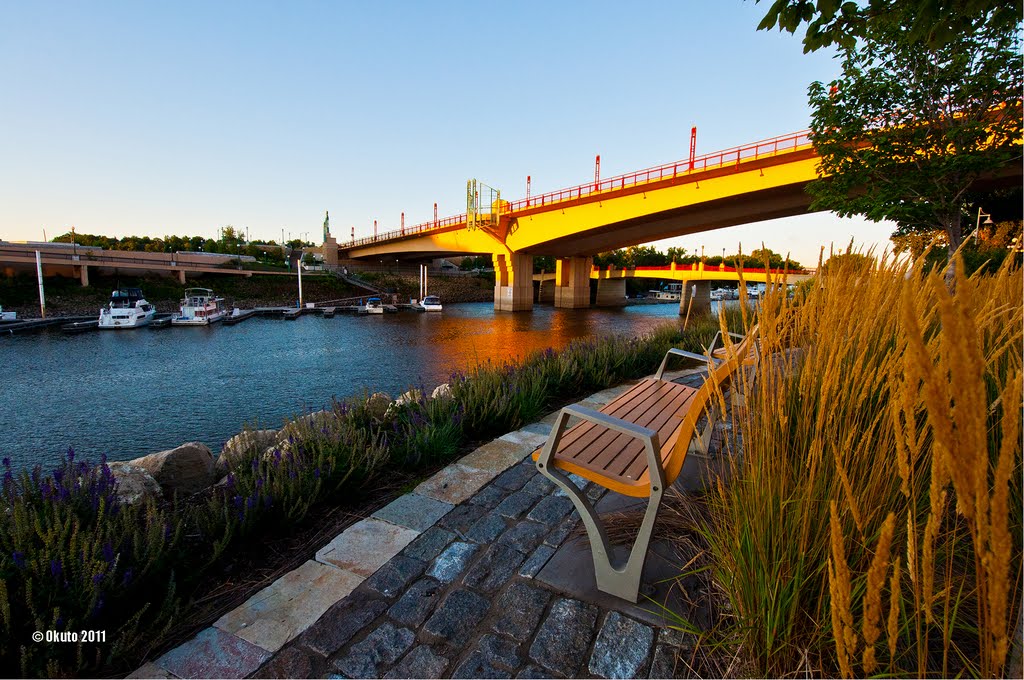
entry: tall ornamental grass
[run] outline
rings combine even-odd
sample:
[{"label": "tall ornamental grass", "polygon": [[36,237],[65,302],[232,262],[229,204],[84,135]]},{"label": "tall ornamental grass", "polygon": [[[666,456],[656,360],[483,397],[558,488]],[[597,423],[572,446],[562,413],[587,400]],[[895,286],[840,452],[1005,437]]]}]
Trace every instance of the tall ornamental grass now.
[{"label": "tall ornamental grass", "polygon": [[[645,337],[579,341],[562,350],[536,353],[520,364],[484,364],[452,379],[447,397],[429,400],[421,394],[402,403],[366,396],[337,402],[326,411],[294,418],[282,430],[275,446],[255,446],[260,437],[249,436],[250,447],[232,453],[226,476],[213,488],[190,498],[123,504],[116,496],[116,482],[105,463],[95,466],[75,459],[72,451],[61,466],[45,475],[41,470],[16,474],[6,460],[0,499],[0,676],[95,676],[127,672],[163,649],[172,622],[188,618],[191,598],[219,577],[226,562],[238,553],[295,531],[323,508],[345,506],[383,483],[447,463],[473,442],[497,436],[535,420],[564,402],[653,371],[670,345],[697,351],[709,343],[718,326],[713,318],[693,319],[685,333],[675,323]],[[33,641],[32,632],[49,630],[61,633],[106,630],[106,640],[84,639],[78,643]]]},{"label": "tall ornamental grass", "polygon": [[1022,275],[1009,261],[994,274],[966,277],[961,262],[952,286],[943,281],[943,273],[889,260],[845,258],[791,298],[769,292],[759,309],[760,365],[743,407],[733,411],[736,455],[727,481],[718,481],[709,495],[710,519],[701,532],[710,546],[715,580],[730,605],[731,616],[717,632],[736,654],[734,670],[757,676],[1001,676],[1021,601],[1021,451]]}]

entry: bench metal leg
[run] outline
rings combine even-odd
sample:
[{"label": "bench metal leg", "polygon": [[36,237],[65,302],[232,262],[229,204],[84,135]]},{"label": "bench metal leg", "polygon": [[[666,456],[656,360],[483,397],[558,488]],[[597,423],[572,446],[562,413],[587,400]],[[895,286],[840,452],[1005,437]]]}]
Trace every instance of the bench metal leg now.
[{"label": "bench metal leg", "polygon": [[[650,471],[651,480],[651,493],[643,520],[634,543],[626,560],[616,559],[611,549],[605,528],[589,499],[563,472],[550,465],[571,414],[568,408],[561,411],[550,436],[536,463],[536,467],[542,474],[564,490],[580,514],[586,528],[591,547],[596,580],[598,589],[634,603],[638,601],[640,580],[654,526],[664,492],[665,478],[660,465]],[[649,460],[658,460],[659,450],[657,434],[635,433],[629,433],[643,440]]]}]

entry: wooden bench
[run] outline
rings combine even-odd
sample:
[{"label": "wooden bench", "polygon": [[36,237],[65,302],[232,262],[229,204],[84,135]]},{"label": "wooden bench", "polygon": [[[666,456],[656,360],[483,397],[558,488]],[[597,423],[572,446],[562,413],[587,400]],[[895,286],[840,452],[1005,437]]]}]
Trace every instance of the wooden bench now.
[{"label": "wooden bench", "polygon": [[[706,454],[719,413],[717,394],[756,361],[756,327],[746,336],[729,335],[740,340],[736,343],[715,349],[722,335],[716,336],[706,356],[670,348],[654,378],[643,380],[598,411],[576,405],[567,406],[561,410],[546,444],[533,454],[537,469],[566,492],[583,519],[590,541],[598,589],[633,602],[637,601],[641,574],[654,525],[665,489],[679,477],[688,452]],[[566,473],[572,473],[626,496],[649,499],[647,511],[627,560],[616,559],[610,547],[605,529],[588,498],[568,477]],[[709,376],[701,387],[696,389],[662,379],[670,356],[682,356],[707,362],[710,366]],[[569,417],[579,418],[583,421],[566,430]],[[709,416],[701,429],[697,428],[705,412]]]}]

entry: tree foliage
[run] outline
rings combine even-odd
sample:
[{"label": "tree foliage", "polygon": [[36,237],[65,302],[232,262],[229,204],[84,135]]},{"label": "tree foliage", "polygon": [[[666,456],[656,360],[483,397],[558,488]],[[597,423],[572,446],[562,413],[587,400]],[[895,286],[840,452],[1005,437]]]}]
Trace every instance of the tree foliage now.
[{"label": "tree foliage", "polygon": [[759,26],[758,30],[769,30],[776,27],[794,34],[801,25],[808,25],[803,41],[805,53],[833,45],[846,49],[854,47],[858,38],[864,38],[879,25],[891,20],[894,14],[907,10],[909,18],[907,36],[913,43],[922,43],[930,48],[940,48],[962,35],[976,32],[984,21],[1013,31],[1020,19],[1019,1],[1015,0],[869,0],[868,4],[837,0],[774,0]]},{"label": "tree foliage", "polygon": [[898,222],[901,232],[943,230],[947,233],[950,252],[962,242],[961,219],[968,193],[978,179],[1020,162],[1022,64],[1017,26],[998,19],[999,10],[989,10],[970,18],[975,31],[954,35],[934,46],[915,37],[918,29],[914,2],[873,17],[854,44],[841,47],[842,75],[827,86],[819,81],[809,86],[814,144],[821,158],[820,172],[830,178],[810,185],[815,208],[835,211],[842,216],[861,215],[876,221],[886,219]]}]

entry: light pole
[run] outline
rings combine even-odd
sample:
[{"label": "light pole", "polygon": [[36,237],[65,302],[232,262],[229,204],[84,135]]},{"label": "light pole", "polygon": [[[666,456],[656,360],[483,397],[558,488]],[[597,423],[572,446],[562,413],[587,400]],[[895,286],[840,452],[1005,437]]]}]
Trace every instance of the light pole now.
[{"label": "light pole", "polygon": [[77,259],[77,244],[75,238],[75,226],[72,224],[71,231],[74,257]]},{"label": "light pole", "polygon": [[[977,243],[978,237],[978,231],[980,230],[980,226],[983,224],[987,226],[994,224],[991,218],[991,214],[985,213],[983,212],[981,207],[979,207],[976,222],[976,227],[973,233],[975,243]],[[984,223],[981,222],[982,215],[984,215],[985,219]]]}]

